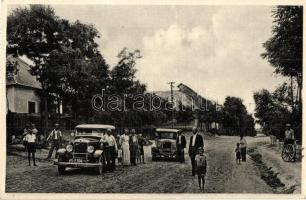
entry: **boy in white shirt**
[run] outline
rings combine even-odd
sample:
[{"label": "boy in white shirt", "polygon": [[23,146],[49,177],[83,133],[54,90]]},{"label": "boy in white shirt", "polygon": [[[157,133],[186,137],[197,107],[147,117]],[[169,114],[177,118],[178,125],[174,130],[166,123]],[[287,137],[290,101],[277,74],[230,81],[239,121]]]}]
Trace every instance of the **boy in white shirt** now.
[{"label": "boy in white shirt", "polygon": [[27,142],[28,158],[29,166],[31,166],[31,155],[32,153],[33,165],[36,166],[37,166],[35,160],[36,144],[36,135],[31,131],[29,131],[27,135],[26,134],[25,139]]}]

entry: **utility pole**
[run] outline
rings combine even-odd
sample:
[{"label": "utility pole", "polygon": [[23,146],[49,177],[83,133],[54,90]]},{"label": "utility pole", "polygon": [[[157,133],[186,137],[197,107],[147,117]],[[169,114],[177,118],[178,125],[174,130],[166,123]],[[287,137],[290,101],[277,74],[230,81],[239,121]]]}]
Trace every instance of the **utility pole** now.
[{"label": "utility pole", "polygon": [[174,105],[173,90],[174,85],[172,85],[176,82],[170,82],[167,84],[170,84],[171,98],[172,112],[172,128],[174,128],[174,107],[173,109]]}]

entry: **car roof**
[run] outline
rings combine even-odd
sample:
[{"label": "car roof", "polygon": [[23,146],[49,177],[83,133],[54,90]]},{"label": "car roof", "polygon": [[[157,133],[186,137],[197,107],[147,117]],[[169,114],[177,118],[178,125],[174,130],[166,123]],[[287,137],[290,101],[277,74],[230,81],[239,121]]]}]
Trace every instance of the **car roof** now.
[{"label": "car roof", "polygon": [[158,128],[157,127],[156,132],[172,132],[176,133],[182,130],[176,129],[166,129],[162,128]]},{"label": "car roof", "polygon": [[115,129],[115,126],[102,124],[79,124],[81,125],[77,125],[75,128],[91,129],[113,129],[111,130]]}]

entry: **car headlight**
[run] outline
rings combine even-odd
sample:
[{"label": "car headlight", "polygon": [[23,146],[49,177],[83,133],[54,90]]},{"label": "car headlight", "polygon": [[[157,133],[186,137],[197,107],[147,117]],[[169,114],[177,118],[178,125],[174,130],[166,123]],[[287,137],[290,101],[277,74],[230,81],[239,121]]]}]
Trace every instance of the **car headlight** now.
[{"label": "car headlight", "polygon": [[94,151],[94,146],[88,146],[87,149],[88,154],[89,153],[93,153]]},{"label": "car headlight", "polygon": [[73,146],[71,145],[67,145],[66,148],[67,153],[68,152],[72,152],[73,148]]}]

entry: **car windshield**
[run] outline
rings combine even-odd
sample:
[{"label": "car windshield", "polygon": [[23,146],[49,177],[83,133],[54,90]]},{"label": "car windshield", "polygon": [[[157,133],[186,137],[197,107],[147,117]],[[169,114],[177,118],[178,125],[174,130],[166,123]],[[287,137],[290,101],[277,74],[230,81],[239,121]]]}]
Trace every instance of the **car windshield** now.
[{"label": "car windshield", "polygon": [[93,136],[101,136],[106,133],[106,129],[98,129],[82,128],[77,128],[76,131],[76,136],[82,135]]},{"label": "car windshield", "polygon": [[170,132],[158,132],[156,133],[158,138],[159,139],[175,139],[176,133]]}]

